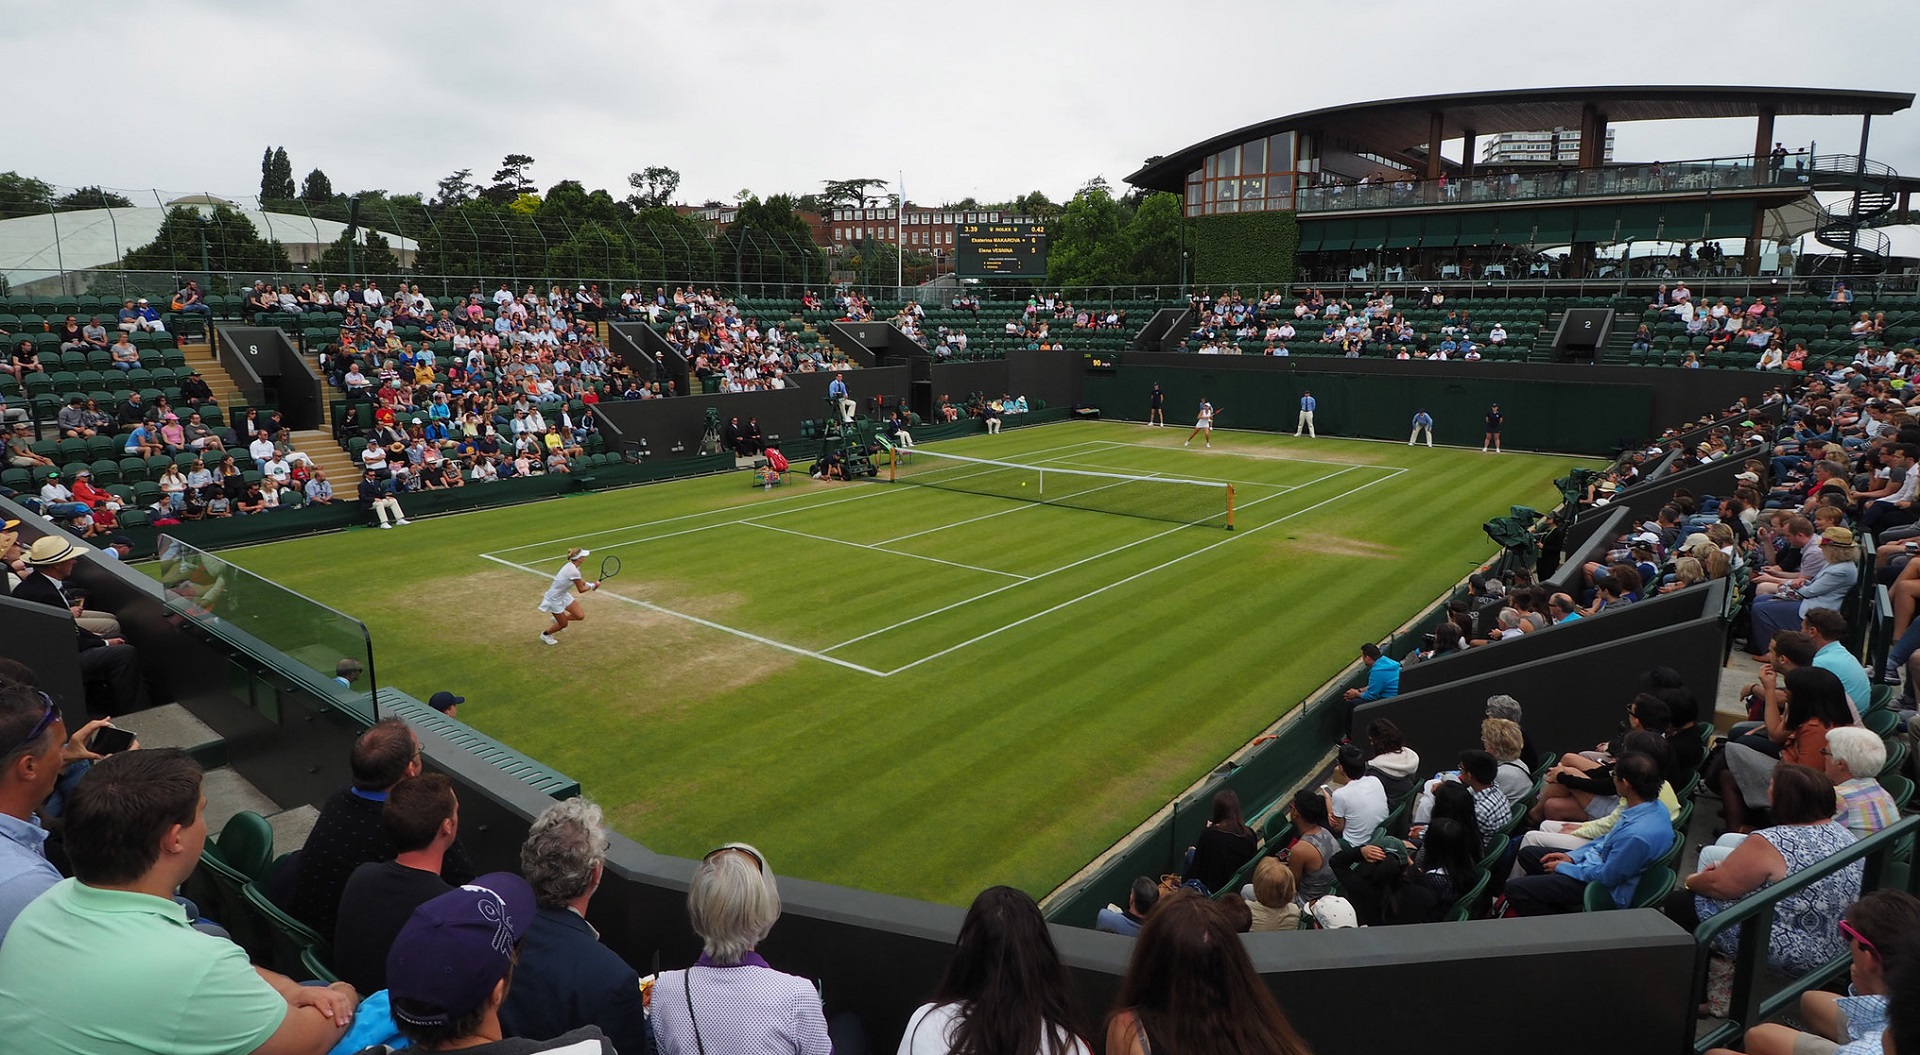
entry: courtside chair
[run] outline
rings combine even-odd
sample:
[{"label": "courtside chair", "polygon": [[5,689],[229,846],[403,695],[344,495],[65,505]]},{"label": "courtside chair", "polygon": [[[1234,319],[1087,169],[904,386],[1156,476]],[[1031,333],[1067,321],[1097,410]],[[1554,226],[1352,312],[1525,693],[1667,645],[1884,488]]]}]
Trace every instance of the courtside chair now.
[{"label": "courtside chair", "polygon": [[285,912],[272,902],[257,881],[243,887],[243,894],[248,904],[266,925],[269,949],[268,966],[287,975],[297,977],[305,971],[304,956],[309,948],[318,947],[324,951],[328,945],[317,932]]}]

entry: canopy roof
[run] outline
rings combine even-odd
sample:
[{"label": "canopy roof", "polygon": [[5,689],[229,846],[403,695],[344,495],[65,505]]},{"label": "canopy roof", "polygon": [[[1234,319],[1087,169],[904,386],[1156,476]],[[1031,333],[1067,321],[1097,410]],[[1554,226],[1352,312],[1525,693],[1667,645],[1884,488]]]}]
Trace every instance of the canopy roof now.
[{"label": "canopy roof", "polygon": [[1729,86],[1595,86],[1509,90],[1410,97],[1345,105],[1297,113],[1227,132],[1152,161],[1126,179],[1129,183],[1155,190],[1182,191],[1186,174],[1201,165],[1206,156],[1242,142],[1289,131],[1315,131],[1339,137],[1349,148],[1386,157],[1424,155],[1434,113],[1442,115],[1443,140],[1461,137],[1467,130],[1484,137],[1498,133],[1581,127],[1584,107],[1591,105],[1611,124],[1640,121],[1716,118],[1756,118],[1766,109],[1778,116],[1886,115],[1911,107],[1914,93],[1787,87]]}]

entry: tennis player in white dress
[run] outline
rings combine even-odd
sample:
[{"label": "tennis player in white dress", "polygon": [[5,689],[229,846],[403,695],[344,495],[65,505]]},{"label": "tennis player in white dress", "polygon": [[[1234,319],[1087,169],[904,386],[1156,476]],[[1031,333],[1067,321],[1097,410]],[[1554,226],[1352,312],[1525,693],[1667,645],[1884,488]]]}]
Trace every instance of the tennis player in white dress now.
[{"label": "tennis player in white dress", "polygon": [[1200,405],[1195,428],[1182,446],[1190,446],[1191,439],[1205,433],[1205,446],[1210,448],[1215,410],[1212,404],[1203,398]]},{"label": "tennis player in white dress", "polygon": [[555,645],[559,643],[555,635],[564,630],[570,623],[582,621],[587,617],[577,596],[599,588],[599,582],[585,580],[580,570],[580,563],[591,554],[587,549],[573,548],[568,551],[566,562],[554,578],[538,606],[539,610],[551,615],[552,623],[540,636],[540,640],[547,645]]}]

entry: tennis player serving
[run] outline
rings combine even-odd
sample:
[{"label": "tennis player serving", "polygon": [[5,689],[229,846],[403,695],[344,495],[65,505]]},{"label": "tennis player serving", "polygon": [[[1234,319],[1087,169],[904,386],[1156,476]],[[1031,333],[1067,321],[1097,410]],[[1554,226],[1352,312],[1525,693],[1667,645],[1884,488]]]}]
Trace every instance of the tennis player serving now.
[{"label": "tennis player serving", "polygon": [[591,554],[588,549],[573,548],[568,551],[566,562],[554,578],[538,606],[539,610],[551,615],[552,623],[539,637],[547,646],[560,644],[555,636],[572,623],[584,620],[586,616],[577,596],[599,588],[599,582],[585,580],[578,566]]}]

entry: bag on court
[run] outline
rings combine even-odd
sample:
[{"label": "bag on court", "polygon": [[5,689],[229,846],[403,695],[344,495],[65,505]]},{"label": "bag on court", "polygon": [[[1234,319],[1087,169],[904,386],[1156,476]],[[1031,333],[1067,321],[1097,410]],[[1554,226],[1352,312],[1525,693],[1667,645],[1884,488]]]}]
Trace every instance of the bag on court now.
[{"label": "bag on court", "polygon": [[768,447],[764,452],[770,468],[777,472],[787,472],[790,464],[778,448]]}]

